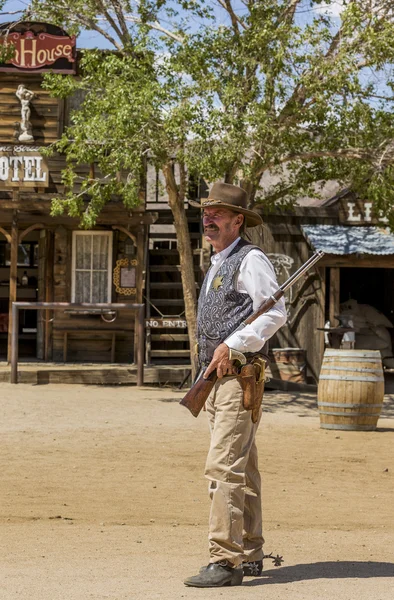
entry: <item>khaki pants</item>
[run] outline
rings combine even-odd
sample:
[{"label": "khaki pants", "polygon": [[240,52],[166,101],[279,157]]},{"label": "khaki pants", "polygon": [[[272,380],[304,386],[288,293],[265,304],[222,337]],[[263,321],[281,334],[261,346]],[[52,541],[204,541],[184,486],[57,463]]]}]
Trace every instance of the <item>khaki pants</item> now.
[{"label": "khaki pants", "polygon": [[255,436],[260,419],[256,424],[252,423],[250,411],[243,410],[242,401],[242,389],[236,377],[227,377],[217,381],[206,403],[206,407],[211,433],[211,442],[206,464],[205,476],[210,480],[209,489],[211,504],[209,527],[209,542],[210,562],[216,562],[220,560],[228,560],[236,566],[247,560],[261,560],[263,555],[261,492],[261,482],[257,460],[257,449],[255,443]]}]

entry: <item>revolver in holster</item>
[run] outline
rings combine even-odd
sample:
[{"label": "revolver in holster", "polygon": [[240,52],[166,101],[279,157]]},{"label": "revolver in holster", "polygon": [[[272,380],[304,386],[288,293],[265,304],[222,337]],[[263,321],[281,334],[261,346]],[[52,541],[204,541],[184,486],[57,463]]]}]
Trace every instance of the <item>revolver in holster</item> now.
[{"label": "revolver in holster", "polygon": [[264,390],[265,372],[265,360],[261,357],[258,356],[253,358],[240,368],[239,378],[243,393],[243,406],[245,410],[251,410],[252,423],[256,423],[258,419]]}]

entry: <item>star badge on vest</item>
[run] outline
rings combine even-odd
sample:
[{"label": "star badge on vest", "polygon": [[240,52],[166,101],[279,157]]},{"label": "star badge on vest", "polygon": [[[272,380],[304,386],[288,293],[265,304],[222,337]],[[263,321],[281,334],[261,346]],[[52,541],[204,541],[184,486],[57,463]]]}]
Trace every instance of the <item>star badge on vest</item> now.
[{"label": "star badge on vest", "polygon": [[223,277],[225,276],[218,276],[213,280],[212,285],[213,288],[216,292],[223,284]]}]

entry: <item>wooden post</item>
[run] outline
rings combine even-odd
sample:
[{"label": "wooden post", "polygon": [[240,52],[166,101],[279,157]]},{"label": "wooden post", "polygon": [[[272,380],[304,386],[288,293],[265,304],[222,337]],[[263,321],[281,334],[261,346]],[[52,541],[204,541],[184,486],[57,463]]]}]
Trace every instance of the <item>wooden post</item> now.
[{"label": "wooden post", "polygon": [[[45,260],[47,239],[46,238],[46,232],[41,229],[38,245],[38,288],[37,301],[46,301],[45,292],[45,287],[44,283],[45,279]],[[44,350],[45,342],[45,316],[43,311],[37,311],[37,359],[44,359],[45,348]]]},{"label": "wooden post", "polygon": [[[53,284],[54,262],[54,233],[48,229],[46,232],[46,245],[45,268],[45,302],[53,302]],[[51,315],[54,314],[48,310],[45,313],[45,330],[44,349],[44,359],[47,363],[48,359],[52,359],[52,331],[53,331]]]},{"label": "wooden post", "polygon": [[339,314],[340,300],[340,268],[330,268],[330,277],[329,300],[329,314],[330,326],[333,327],[337,326],[339,323],[335,316]]},{"label": "wooden post", "polygon": [[11,335],[12,339],[11,348],[11,352],[9,361],[11,362],[11,383],[15,384],[18,383],[18,353],[19,331],[19,311],[17,306],[13,304],[12,309],[12,320]]},{"label": "wooden post", "polygon": [[17,300],[17,272],[18,250],[18,232],[17,211],[13,210],[13,215],[11,233],[10,265],[9,301],[9,313],[8,336],[8,346],[7,359],[9,364],[11,360],[12,338],[12,326],[13,320],[12,303]]},{"label": "wooden post", "polygon": [[[149,237],[150,236],[146,235],[145,258],[144,262],[145,276],[145,286],[146,308],[146,318],[150,318],[151,314],[150,293],[150,276],[149,253]],[[146,326],[145,333],[145,361],[147,366],[151,366],[151,344],[152,340],[151,335],[151,328]]]},{"label": "wooden post", "polygon": [[[318,313],[317,320],[319,324],[318,327],[325,328],[325,302],[327,290],[327,268],[318,266],[317,271],[319,274],[321,281],[321,287],[320,292],[317,292],[317,294],[321,308]],[[318,345],[318,363],[316,364],[317,361],[313,361],[316,365],[316,373],[319,373],[324,354],[325,348],[325,339],[322,331],[318,333],[320,333]]]},{"label": "wooden post", "polygon": [[139,341],[137,349],[137,386],[143,386],[144,380],[144,320],[145,312],[143,304],[136,314],[136,331],[138,331],[138,341]]},{"label": "wooden post", "polygon": [[[135,299],[137,303],[142,303],[143,297],[142,284],[143,286],[143,271],[145,267],[144,260],[145,249],[144,247],[146,231],[146,227],[141,220],[141,226],[137,235],[137,259],[136,282],[136,287],[137,291]],[[143,334],[143,328],[141,328],[137,325],[138,321],[138,315],[136,315],[134,337],[134,364],[137,360],[141,361],[139,354],[140,348],[144,346],[144,339],[139,340],[139,335]],[[142,363],[144,359],[142,355]]]}]

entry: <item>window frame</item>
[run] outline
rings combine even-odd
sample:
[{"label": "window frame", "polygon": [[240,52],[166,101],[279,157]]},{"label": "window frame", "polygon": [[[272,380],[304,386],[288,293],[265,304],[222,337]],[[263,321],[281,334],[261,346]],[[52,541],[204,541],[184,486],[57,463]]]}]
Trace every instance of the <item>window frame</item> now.
[{"label": "window frame", "polygon": [[[22,262],[17,260],[17,266],[27,268],[38,268],[38,254],[37,256],[37,260],[35,260],[35,254],[38,250],[38,240],[34,241],[23,241],[18,244],[18,258],[19,260],[19,255],[20,247],[23,246],[26,248],[29,255],[29,263]],[[10,268],[10,245],[8,242],[1,240],[0,243],[0,268]],[[27,249],[28,245],[30,247]]]},{"label": "window frame", "polygon": [[[108,266],[107,270],[108,276],[107,293],[108,303],[112,303],[112,272],[113,250],[113,231],[90,231],[72,231],[72,261],[71,284],[71,302],[75,304],[76,286],[76,252],[77,236],[87,235],[92,236],[97,235],[109,237],[108,254]],[[93,252],[91,258],[91,263],[90,274],[94,271],[92,268]]]}]

